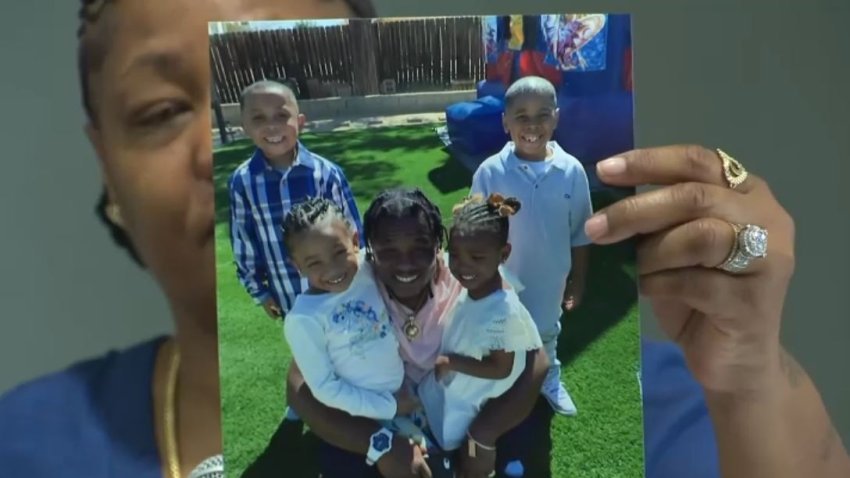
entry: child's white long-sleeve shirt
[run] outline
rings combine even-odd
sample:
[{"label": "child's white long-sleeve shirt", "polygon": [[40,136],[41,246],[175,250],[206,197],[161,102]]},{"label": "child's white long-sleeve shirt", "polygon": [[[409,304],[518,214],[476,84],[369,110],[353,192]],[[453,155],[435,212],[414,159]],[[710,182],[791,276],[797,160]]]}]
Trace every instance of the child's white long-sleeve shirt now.
[{"label": "child's white long-sleeve shirt", "polygon": [[321,402],[330,407],[345,411],[352,415],[367,417],[378,420],[390,420],[396,415],[397,405],[393,395],[402,385],[405,373],[397,339],[393,332],[385,306],[369,269],[362,264],[347,291],[338,293],[304,294],[298,296],[292,310],[287,314],[284,324],[285,335],[294,359],[313,395]]}]

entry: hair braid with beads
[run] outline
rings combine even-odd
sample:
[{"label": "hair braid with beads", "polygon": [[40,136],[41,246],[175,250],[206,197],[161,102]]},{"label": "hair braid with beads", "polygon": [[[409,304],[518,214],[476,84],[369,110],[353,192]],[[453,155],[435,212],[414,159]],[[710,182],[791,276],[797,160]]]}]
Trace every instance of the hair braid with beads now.
[{"label": "hair braid with beads", "polygon": [[519,212],[521,205],[518,199],[512,197],[506,198],[499,194],[491,194],[486,200],[483,195],[477,194],[469,197],[453,208],[454,221],[450,231],[467,234],[478,233],[486,233],[493,234],[501,246],[507,244],[509,235],[509,217]]},{"label": "hair braid with beads", "polygon": [[334,220],[338,220],[343,222],[347,228],[351,229],[352,225],[346,217],[341,208],[335,203],[323,197],[314,196],[294,205],[286,215],[281,226],[284,245],[292,252],[292,240],[295,235],[308,230],[312,227],[325,221]]}]

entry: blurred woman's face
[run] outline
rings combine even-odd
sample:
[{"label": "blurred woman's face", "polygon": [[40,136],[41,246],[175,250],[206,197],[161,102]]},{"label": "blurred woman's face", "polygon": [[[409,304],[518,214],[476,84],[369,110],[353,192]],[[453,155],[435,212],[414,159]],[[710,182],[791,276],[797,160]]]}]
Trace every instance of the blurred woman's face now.
[{"label": "blurred woman's face", "polygon": [[144,261],[166,293],[176,314],[201,318],[213,331],[215,326],[215,264],[214,243],[215,227],[208,36],[208,21],[349,17],[352,13],[344,1],[333,0],[116,0],[89,29],[88,35],[106,45],[104,62],[90,77],[90,91],[97,122],[86,129],[99,157],[103,176],[111,201],[119,206],[123,225]]}]

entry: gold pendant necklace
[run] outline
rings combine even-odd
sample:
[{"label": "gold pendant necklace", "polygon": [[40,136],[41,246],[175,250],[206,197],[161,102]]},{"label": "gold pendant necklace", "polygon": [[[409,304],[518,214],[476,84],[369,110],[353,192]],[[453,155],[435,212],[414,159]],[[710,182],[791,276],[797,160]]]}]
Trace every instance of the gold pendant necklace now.
[{"label": "gold pendant necklace", "polygon": [[421,310],[427,302],[430,296],[430,289],[427,289],[419,301],[417,309],[412,309],[412,313],[410,313],[402,326],[402,330],[408,340],[412,341],[418,337],[421,331],[421,329],[415,321],[417,312]]},{"label": "gold pendant necklace", "polygon": [[422,331],[416,323],[416,313],[419,312],[431,296],[431,289],[428,289],[419,301],[419,306],[412,309],[406,306],[389,290],[387,290],[391,300],[404,309],[408,309],[412,312],[406,316],[408,317],[401,326],[401,330],[405,337],[411,342],[418,337],[420,332]]},{"label": "gold pendant necklace", "polygon": [[409,315],[402,328],[403,332],[409,341],[414,340],[418,336],[420,332],[420,328],[415,322],[415,315]]},{"label": "gold pendant necklace", "polygon": [[165,394],[163,421],[164,421],[164,430],[165,452],[168,469],[171,478],[182,478],[180,467],[177,440],[176,411],[176,389],[180,359],[179,352],[175,344],[172,349],[167,376],[167,380]]}]

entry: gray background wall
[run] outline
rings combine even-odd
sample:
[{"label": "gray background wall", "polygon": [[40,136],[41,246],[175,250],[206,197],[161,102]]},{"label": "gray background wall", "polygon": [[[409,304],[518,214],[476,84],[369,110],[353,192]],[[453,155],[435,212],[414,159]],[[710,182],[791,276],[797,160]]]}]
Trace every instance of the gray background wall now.
[{"label": "gray background wall", "polygon": [[[775,2],[727,1],[640,2],[528,0],[431,0],[427,2],[377,0],[382,15],[421,15],[575,11],[633,11],[637,139],[640,146],[687,142],[721,146],[737,155],[749,168],[768,179],[780,199],[797,220],[799,266],[787,304],[783,335],[788,345],[816,380],[846,442],[850,445],[850,381],[846,372],[850,357],[850,313],[848,307],[850,252],[850,192],[842,188],[850,178],[850,129],[845,118],[850,105],[850,67],[845,28],[850,16],[850,3],[843,1]],[[0,193],[0,390],[78,360],[170,330],[167,307],[152,281],[113,246],[91,212],[99,189],[95,159],[83,136],[74,60],[74,37],[77,2],[65,0],[14,2],[4,8],[4,17],[13,19],[0,32],[0,103],[6,111],[0,132],[4,165]],[[657,334],[650,310],[643,311],[646,334]]]}]

